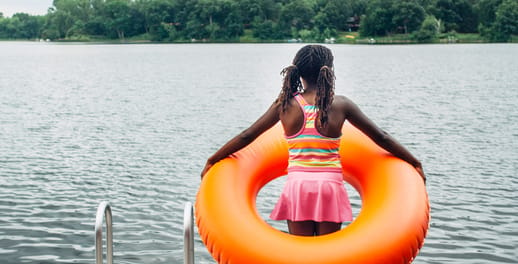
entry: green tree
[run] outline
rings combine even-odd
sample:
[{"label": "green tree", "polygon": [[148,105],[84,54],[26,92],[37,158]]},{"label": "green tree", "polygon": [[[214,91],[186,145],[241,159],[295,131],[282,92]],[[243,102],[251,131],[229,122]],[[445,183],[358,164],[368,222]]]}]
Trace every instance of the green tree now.
[{"label": "green tree", "polygon": [[392,23],[396,26],[396,30],[401,31],[406,34],[414,31],[420,28],[423,21],[425,17],[425,9],[414,0],[404,0],[402,1],[397,1],[392,5],[393,12]]},{"label": "green tree", "polygon": [[347,22],[348,18],[352,16],[353,12],[352,7],[349,1],[345,0],[336,0],[322,1],[322,0],[317,2],[317,14],[313,17],[315,26],[318,30],[323,31],[326,29],[347,30]]},{"label": "green tree", "polygon": [[261,20],[258,16],[256,20],[252,22],[253,34],[254,37],[265,40],[272,39],[282,39],[284,36],[282,32],[283,31],[279,29],[279,24],[275,23],[271,20]]},{"label": "green tree", "polygon": [[495,21],[496,17],[496,11],[497,9],[503,1],[504,0],[480,0],[477,5],[478,14],[480,23],[480,25],[487,26],[489,26]]},{"label": "green tree", "polygon": [[279,1],[269,0],[245,0],[239,1],[243,19],[244,27],[250,27],[252,30],[253,37],[265,40],[272,39],[282,39],[284,34],[278,22],[281,14],[282,5]]},{"label": "green tree", "polygon": [[477,32],[478,20],[477,16],[474,11],[473,6],[468,0],[437,0],[433,13],[437,18],[443,21],[446,31],[455,31],[463,33]]},{"label": "green tree", "polygon": [[26,13],[16,13],[10,18],[0,18],[0,38],[19,39],[27,39],[40,38],[42,28],[44,21],[43,17],[39,16],[32,16]]},{"label": "green tree", "polygon": [[107,33],[106,25],[105,25],[103,17],[102,17],[98,15],[93,15],[92,18],[82,25],[84,34],[92,36],[101,37],[106,35]]},{"label": "green tree", "polygon": [[145,18],[132,4],[133,2],[129,0],[112,0],[106,2],[102,14],[104,19],[108,37],[114,38],[118,38],[122,40],[129,37],[141,34],[145,32]]},{"label": "green tree", "polygon": [[10,20],[11,19],[7,18],[0,17],[0,39],[6,39],[11,38],[10,29],[11,25],[10,24]]},{"label": "green tree", "polygon": [[417,3],[424,8],[427,13],[431,8],[433,8],[434,5],[436,0],[416,0]]},{"label": "green tree", "polygon": [[177,2],[169,0],[139,0],[135,2],[135,8],[142,14],[144,21],[144,29],[146,33],[148,33],[153,41],[172,40],[177,37],[176,30],[177,21],[176,14],[178,13],[177,8]]},{"label": "green tree", "polygon": [[356,16],[360,16],[366,13],[366,10],[369,3],[369,0],[350,0],[348,1],[352,9],[352,15]]},{"label": "green tree", "polygon": [[196,6],[196,10],[198,11],[198,15],[196,18],[200,20],[202,26],[204,26],[205,31],[204,34],[204,38],[216,39],[217,32],[220,28],[220,23],[219,18],[222,8],[222,4],[221,0],[200,0]]},{"label": "green tree", "polygon": [[307,0],[302,1],[298,0],[291,0],[282,7],[279,20],[280,28],[285,36],[290,37],[298,37],[294,36],[293,32],[297,32],[303,29],[309,29],[313,28],[312,20],[315,15],[314,8],[314,2]]},{"label": "green tree", "polygon": [[386,35],[392,32],[393,27],[393,10],[392,6],[393,2],[392,0],[373,0],[368,2],[365,15],[361,18],[360,31],[361,35],[366,36],[381,36]]},{"label": "green tree", "polygon": [[87,34],[85,31],[85,25],[91,18],[92,11],[91,6],[90,0],[53,0],[53,8],[49,10],[55,14],[52,17],[52,23],[54,24],[54,28],[58,30],[60,37],[70,37],[76,35],[82,35]]},{"label": "green tree", "polygon": [[242,20],[245,25],[250,25],[254,22],[271,20],[272,21],[278,21],[282,4],[278,1],[270,0],[240,0],[242,1],[237,1],[242,15]]},{"label": "green tree", "polygon": [[178,33],[178,38],[184,39],[199,38],[197,35],[201,24],[196,18],[196,12],[195,7],[197,0],[185,0],[176,2],[176,9],[177,11],[175,15],[175,28]]},{"label": "green tree", "polygon": [[514,0],[504,0],[499,6],[496,11],[495,21],[492,28],[491,40],[499,42],[506,42],[510,40],[513,35],[518,35],[518,3]]},{"label": "green tree", "polygon": [[69,13],[65,11],[59,10],[55,8],[51,8],[48,13],[44,32],[44,35],[52,39],[65,38],[71,34],[71,30],[74,25],[75,21],[74,17]]},{"label": "green tree", "polygon": [[415,33],[414,37],[417,41],[422,43],[433,42],[441,31],[441,22],[432,15],[428,15],[424,20],[419,30]]},{"label": "green tree", "polygon": [[239,3],[232,1],[225,1],[222,8],[223,16],[223,24],[224,26],[220,33],[220,37],[227,40],[233,39],[237,39],[239,36],[243,35],[244,31],[243,15],[240,8]]}]

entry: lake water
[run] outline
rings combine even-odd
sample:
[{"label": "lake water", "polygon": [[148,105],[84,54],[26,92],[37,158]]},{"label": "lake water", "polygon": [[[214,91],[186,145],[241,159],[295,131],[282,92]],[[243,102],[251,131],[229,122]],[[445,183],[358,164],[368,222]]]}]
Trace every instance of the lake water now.
[{"label": "lake water", "polygon": [[[183,263],[183,211],[185,202],[194,201],[204,160],[230,138],[253,122],[268,107],[278,94],[281,82],[280,70],[288,65],[301,44],[193,44],[171,45],[103,45],[14,42],[0,42],[0,258],[2,263],[94,263],[94,225],[97,206],[102,201],[110,201],[113,210],[115,263]],[[348,95],[380,126],[394,136],[422,160],[427,175],[432,217],[428,235],[415,263],[518,263],[518,45],[509,44],[459,45],[368,46],[350,45],[329,45],[335,55],[337,93]],[[282,178],[267,185],[259,194],[257,205],[259,213],[266,219],[282,187]],[[196,263],[214,263],[198,236],[195,243]],[[355,214],[362,205],[357,193],[348,186]],[[285,223],[269,221],[274,227],[285,230]]]}]

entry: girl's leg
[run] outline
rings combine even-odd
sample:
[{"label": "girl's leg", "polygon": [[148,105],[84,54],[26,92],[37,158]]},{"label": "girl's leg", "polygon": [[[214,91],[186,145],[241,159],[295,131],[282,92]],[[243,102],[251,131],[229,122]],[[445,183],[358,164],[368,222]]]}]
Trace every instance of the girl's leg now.
[{"label": "girl's leg", "polygon": [[314,236],[316,231],[316,222],[312,221],[293,221],[287,220],[288,227],[289,231],[290,234],[302,236]]},{"label": "girl's leg", "polygon": [[315,222],[316,235],[323,235],[332,233],[340,230],[341,228],[341,224],[343,223],[327,222]]}]

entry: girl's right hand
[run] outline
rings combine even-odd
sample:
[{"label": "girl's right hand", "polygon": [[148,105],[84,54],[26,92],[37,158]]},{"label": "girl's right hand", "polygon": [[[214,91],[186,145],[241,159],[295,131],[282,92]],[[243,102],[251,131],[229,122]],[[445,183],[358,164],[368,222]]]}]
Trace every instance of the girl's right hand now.
[{"label": "girl's right hand", "polygon": [[422,178],[425,184],[426,184],[426,177],[423,170],[422,166],[420,163],[416,166],[415,167],[415,168],[419,174]]}]

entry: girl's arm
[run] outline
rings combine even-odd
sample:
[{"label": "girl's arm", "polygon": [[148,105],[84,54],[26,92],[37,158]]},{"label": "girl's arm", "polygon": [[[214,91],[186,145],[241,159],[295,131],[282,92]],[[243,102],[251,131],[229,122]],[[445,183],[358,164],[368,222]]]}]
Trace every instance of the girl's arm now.
[{"label": "girl's arm", "polygon": [[416,158],[403,146],[396,140],[387,133],[381,129],[363,113],[355,103],[347,99],[346,117],[349,122],[360,130],[370,138],[378,145],[395,156],[405,161],[415,167],[418,172],[425,182],[426,178],[423,171],[421,162]]},{"label": "girl's arm", "polygon": [[202,179],[205,174],[214,164],[232,154],[245,147],[255,140],[257,137],[267,130],[275,125],[279,120],[279,116],[281,107],[279,102],[275,101],[265,113],[255,122],[249,127],[233,138],[224,145],[217,151],[208,159],[204,168],[201,174]]}]

